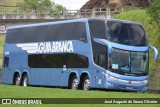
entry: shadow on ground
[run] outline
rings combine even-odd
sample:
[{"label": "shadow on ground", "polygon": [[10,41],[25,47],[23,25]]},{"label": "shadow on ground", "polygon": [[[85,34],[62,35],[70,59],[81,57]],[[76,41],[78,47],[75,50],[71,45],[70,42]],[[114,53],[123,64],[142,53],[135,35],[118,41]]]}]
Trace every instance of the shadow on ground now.
[{"label": "shadow on ground", "polygon": [[159,94],[160,94],[160,90],[149,89],[148,92],[148,93]]}]

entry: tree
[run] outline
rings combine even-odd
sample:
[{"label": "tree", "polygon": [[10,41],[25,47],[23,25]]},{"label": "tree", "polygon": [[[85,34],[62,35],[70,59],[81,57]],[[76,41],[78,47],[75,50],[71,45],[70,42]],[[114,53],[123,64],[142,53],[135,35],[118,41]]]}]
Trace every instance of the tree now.
[{"label": "tree", "polygon": [[64,10],[68,10],[63,6],[58,4],[55,4],[54,7],[55,10],[60,10],[60,11]]},{"label": "tree", "polygon": [[41,11],[45,11],[45,10],[49,11],[55,9],[61,10],[62,9],[67,9],[61,5],[58,5],[53,2],[50,1],[52,0],[24,0],[24,2],[18,3],[17,6],[20,10],[30,10]]},{"label": "tree", "polygon": [[151,17],[151,21],[155,22],[157,24],[159,32],[160,30],[160,0],[156,0],[147,10],[147,12]]}]

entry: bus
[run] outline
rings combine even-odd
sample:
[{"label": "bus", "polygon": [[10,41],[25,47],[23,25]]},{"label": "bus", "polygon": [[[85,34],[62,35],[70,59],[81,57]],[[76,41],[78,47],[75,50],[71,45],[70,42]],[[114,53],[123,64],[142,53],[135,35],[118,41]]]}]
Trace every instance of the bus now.
[{"label": "bus", "polygon": [[64,21],[50,22],[18,26],[8,28],[6,35],[4,47],[4,53],[2,69],[2,82],[8,84],[20,85],[25,86],[43,86],[64,87],[68,87],[75,90],[78,89],[87,90],[94,89],[119,90],[123,91],[146,92],[148,83],[149,59],[149,49],[152,49],[154,52],[154,59],[157,60],[158,56],[158,50],[154,47],[148,44],[146,33],[143,26],[135,22],[120,20],[109,18],[81,18],[83,19],[66,20]]}]

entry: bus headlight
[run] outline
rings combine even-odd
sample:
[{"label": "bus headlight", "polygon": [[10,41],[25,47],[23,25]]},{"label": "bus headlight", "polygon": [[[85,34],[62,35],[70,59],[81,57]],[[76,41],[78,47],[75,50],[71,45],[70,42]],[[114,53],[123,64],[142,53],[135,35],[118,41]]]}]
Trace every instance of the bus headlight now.
[{"label": "bus headlight", "polygon": [[104,76],[113,80],[118,80],[118,78],[110,75],[106,73],[102,72],[102,73]]},{"label": "bus headlight", "polygon": [[110,79],[114,80],[118,80],[119,79],[113,76],[109,76]]},{"label": "bus headlight", "polygon": [[148,83],[148,81],[146,80],[142,80],[144,81],[140,81],[144,84]]}]

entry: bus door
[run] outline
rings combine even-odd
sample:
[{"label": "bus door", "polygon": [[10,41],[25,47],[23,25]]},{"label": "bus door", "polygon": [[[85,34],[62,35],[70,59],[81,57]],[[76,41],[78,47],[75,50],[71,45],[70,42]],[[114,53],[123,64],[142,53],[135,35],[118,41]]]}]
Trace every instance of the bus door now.
[{"label": "bus door", "polygon": [[102,74],[103,70],[97,68],[96,71],[97,74],[95,75],[97,76],[96,79],[96,87],[99,88],[103,88],[104,84],[105,83],[103,83],[105,79],[103,75]]},{"label": "bus door", "polygon": [[101,67],[97,67],[96,70],[96,87],[101,88],[103,88],[104,83],[103,83],[105,80],[104,75],[103,77],[102,72],[104,72],[106,65],[106,59],[107,61],[106,57],[106,53],[102,52],[100,52],[96,54],[97,56],[96,55],[97,61],[98,66],[99,66]]},{"label": "bus door", "polygon": [[[9,64],[9,56],[5,56],[3,60],[3,72],[7,72],[2,74],[6,74],[4,75],[7,76],[9,75],[9,69],[10,71]],[[8,78],[4,78],[8,80],[2,80],[8,82],[10,80]]]}]

